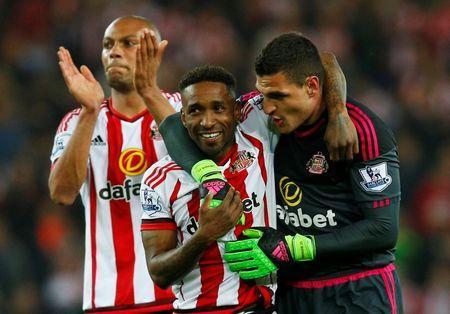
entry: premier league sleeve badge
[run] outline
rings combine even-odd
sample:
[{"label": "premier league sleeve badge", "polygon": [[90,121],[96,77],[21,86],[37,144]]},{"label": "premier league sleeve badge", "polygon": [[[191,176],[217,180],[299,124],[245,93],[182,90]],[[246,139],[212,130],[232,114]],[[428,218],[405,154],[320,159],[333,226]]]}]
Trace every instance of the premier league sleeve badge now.
[{"label": "premier league sleeve badge", "polygon": [[365,168],[359,169],[359,171],[364,181],[360,182],[363,189],[369,192],[380,192],[386,189],[392,182],[392,178],[387,172],[387,164],[388,163],[384,162],[376,165],[367,165]]}]

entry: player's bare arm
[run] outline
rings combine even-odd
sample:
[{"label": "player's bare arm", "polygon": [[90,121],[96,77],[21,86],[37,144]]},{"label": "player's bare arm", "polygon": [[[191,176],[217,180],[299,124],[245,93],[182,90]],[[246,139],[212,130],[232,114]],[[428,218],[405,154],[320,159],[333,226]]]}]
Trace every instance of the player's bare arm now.
[{"label": "player's bare arm", "polygon": [[166,288],[192,270],[201,257],[204,251],[215,241],[224,235],[234,227],[238,221],[242,213],[242,205],[239,193],[232,188],[230,188],[223,202],[219,207],[211,208],[210,204],[212,197],[209,195],[199,210],[199,227],[191,239],[179,247],[176,247],[177,240],[175,231],[169,230],[161,230],[143,231],[142,236],[146,254],[147,265],[151,276],[154,282],[162,288]]},{"label": "player's bare arm", "polygon": [[73,203],[86,176],[87,172],[87,164],[92,135],[98,115],[99,110],[104,97],[104,93],[102,87],[94,77],[89,69],[83,65],[79,70],[75,65],[68,50],[62,47],[58,50],[59,64],[64,80],[70,92],[82,108],[77,125],[66,148],[61,156],[56,162],[51,172],[49,179],[49,183],[50,195],[53,201],[60,204],[69,205]]},{"label": "player's bare arm", "polygon": [[359,151],[357,135],[355,127],[350,118],[346,109],[346,79],[333,53],[323,52],[319,54],[325,70],[324,95],[329,115],[329,120],[325,135],[325,139],[331,160],[338,160],[353,159],[353,154],[357,154]]},{"label": "player's bare arm", "polygon": [[154,31],[145,31],[140,39],[140,45],[136,51],[135,85],[138,93],[143,99],[148,109],[158,125],[167,116],[176,112],[162,93],[157,83],[157,74],[165,49],[169,41],[165,40],[158,42]]}]

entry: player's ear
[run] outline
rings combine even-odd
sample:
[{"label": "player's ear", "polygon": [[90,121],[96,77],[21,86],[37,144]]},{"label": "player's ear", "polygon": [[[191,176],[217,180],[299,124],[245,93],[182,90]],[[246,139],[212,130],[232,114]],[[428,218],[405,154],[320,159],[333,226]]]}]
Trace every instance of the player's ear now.
[{"label": "player's ear", "polygon": [[234,117],[236,122],[239,122],[241,117],[241,110],[242,108],[240,103],[234,100]]},{"label": "player's ear", "polygon": [[309,97],[313,97],[316,96],[320,89],[320,85],[319,78],[316,76],[309,76],[308,78],[307,76],[305,83],[306,91]]}]

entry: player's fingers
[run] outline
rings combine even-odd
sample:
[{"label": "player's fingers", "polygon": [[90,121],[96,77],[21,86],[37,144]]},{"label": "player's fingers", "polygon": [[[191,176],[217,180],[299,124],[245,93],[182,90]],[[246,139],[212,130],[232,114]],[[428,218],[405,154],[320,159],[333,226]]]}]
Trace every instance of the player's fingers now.
[{"label": "player's fingers", "polygon": [[146,50],[149,59],[150,59],[154,57],[154,47],[152,39],[152,31],[146,31],[145,34],[146,43],[147,51]]},{"label": "player's fingers", "polygon": [[67,72],[66,65],[63,61],[59,61],[58,63],[64,80],[67,87],[69,87],[70,82],[69,81],[68,77],[67,76]]},{"label": "player's fingers", "polygon": [[231,271],[236,272],[248,270],[252,270],[258,267],[255,261],[250,257],[250,259],[248,260],[240,261],[238,262],[228,263],[228,265]]},{"label": "player's fingers", "polygon": [[166,40],[164,40],[159,43],[156,55],[156,58],[160,61],[162,60],[165,50],[168,44],[168,41]]},{"label": "player's fingers", "polygon": [[147,65],[148,59],[148,47],[146,37],[146,33],[144,33],[141,37],[140,47],[141,57],[142,66],[144,67]]},{"label": "player's fingers", "polygon": [[346,160],[347,151],[347,147],[340,147],[339,150],[339,160],[341,161]]},{"label": "player's fingers", "polygon": [[327,145],[330,157],[330,160],[335,161],[339,159],[339,150],[335,148],[328,144]]},{"label": "player's fingers", "polygon": [[350,145],[346,148],[346,152],[345,156],[346,160],[352,160],[353,158],[353,145],[354,144]]},{"label": "player's fingers", "polygon": [[143,67],[142,62],[142,55],[141,46],[138,46],[136,50],[136,65],[135,74],[135,78],[142,75],[143,70],[142,67]]},{"label": "player's fingers", "polygon": [[231,241],[226,243],[225,248],[226,253],[240,251],[246,251],[251,250],[253,249],[255,240],[253,239],[246,239],[242,240],[236,241]]},{"label": "player's fingers", "polygon": [[154,31],[150,31],[150,38],[152,49],[152,57],[156,57],[157,53],[158,46],[158,41],[156,37],[156,35]]},{"label": "player's fingers", "polygon": [[223,206],[227,206],[227,207],[231,204],[233,199],[236,192],[236,191],[231,185],[228,191],[223,200],[222,205]]},{"label": "player's fingers", "polygon": [[243,251],[239,252],[236,252],[224,253],[223,257],[225,261],[229,263],[234,262],[238,262],[250,259],[253,260],[253,252],[251,251]]},{"label": "player's fingers", "polygon": [[203,204],[205,208],[209,208],[211,201],[213,197],[214,196],[210,193],[208,193],[205,198],[204,201],[204,203]]},{"label": "player's fingers", "polygon": [[65,56],[65,60],[69,73],[67,74],[72,75],[74,75],[79,73],[79,71],[75,65],[72,58],[70,53],[68,49],[63,48],[63,52]]},{"label": "player's fingers", "polygon": [[240,271],[239,274],[240,278],[241,278],[244,280],[249,280],[263,277],[268,275],[272,272],[270,270],[264,269],[264,270],[257,268],[259,269]]},{"label": "player's fingers", "polygon": [[353,154],[355,154],[355,155],[359,153],[359,143],[357,138],[353,146]]},{"label": "player's fingers", "polygon": [[85,78],[89,81],[92,82],[96,82],[96,80],[94,76],[90,70],[86,65],[82,65],[80,68],[80,71]]}]

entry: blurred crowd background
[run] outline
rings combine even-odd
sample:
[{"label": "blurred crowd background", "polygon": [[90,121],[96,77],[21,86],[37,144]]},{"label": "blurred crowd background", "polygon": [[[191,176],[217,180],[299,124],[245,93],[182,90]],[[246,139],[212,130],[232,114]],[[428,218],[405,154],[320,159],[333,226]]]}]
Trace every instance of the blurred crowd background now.
[{"label": "blurred crowd background", "polygon": [[56,206],[49,200],[47,182],[50,165],[49,159],[55,131],[63,114],[77,106],[65,86],[58,67],[56,51],[60,45],[70,49],[76,64],[88,64],[108,92],[100,62],[101,44],[104,29],[116,16],[138,14],[152,19],[169,42],[160,76],[160,86],[167,91],[174,91],[178,80],[185,71],[204,63],[215,63],[228,68],[238,79],[239,91],[244,92],[254,88],[253,61],[260,48],[273,37],[283,32],[294,30],[302,32],[313,40],[320,49],[334,52],[347,77],[348,94],[364,103],[381,116],[395,132],[400,150],[402,189],[401,228],[397,253],[397,263],[402,282],[406,313],[449,313],[450,219],[450,2],[435,0],[330,0],[223,0],[219,1],[133,0],[0,0],[0,313],[81,313],[84,240],[84,220],[81,202],[69,207]]}]

